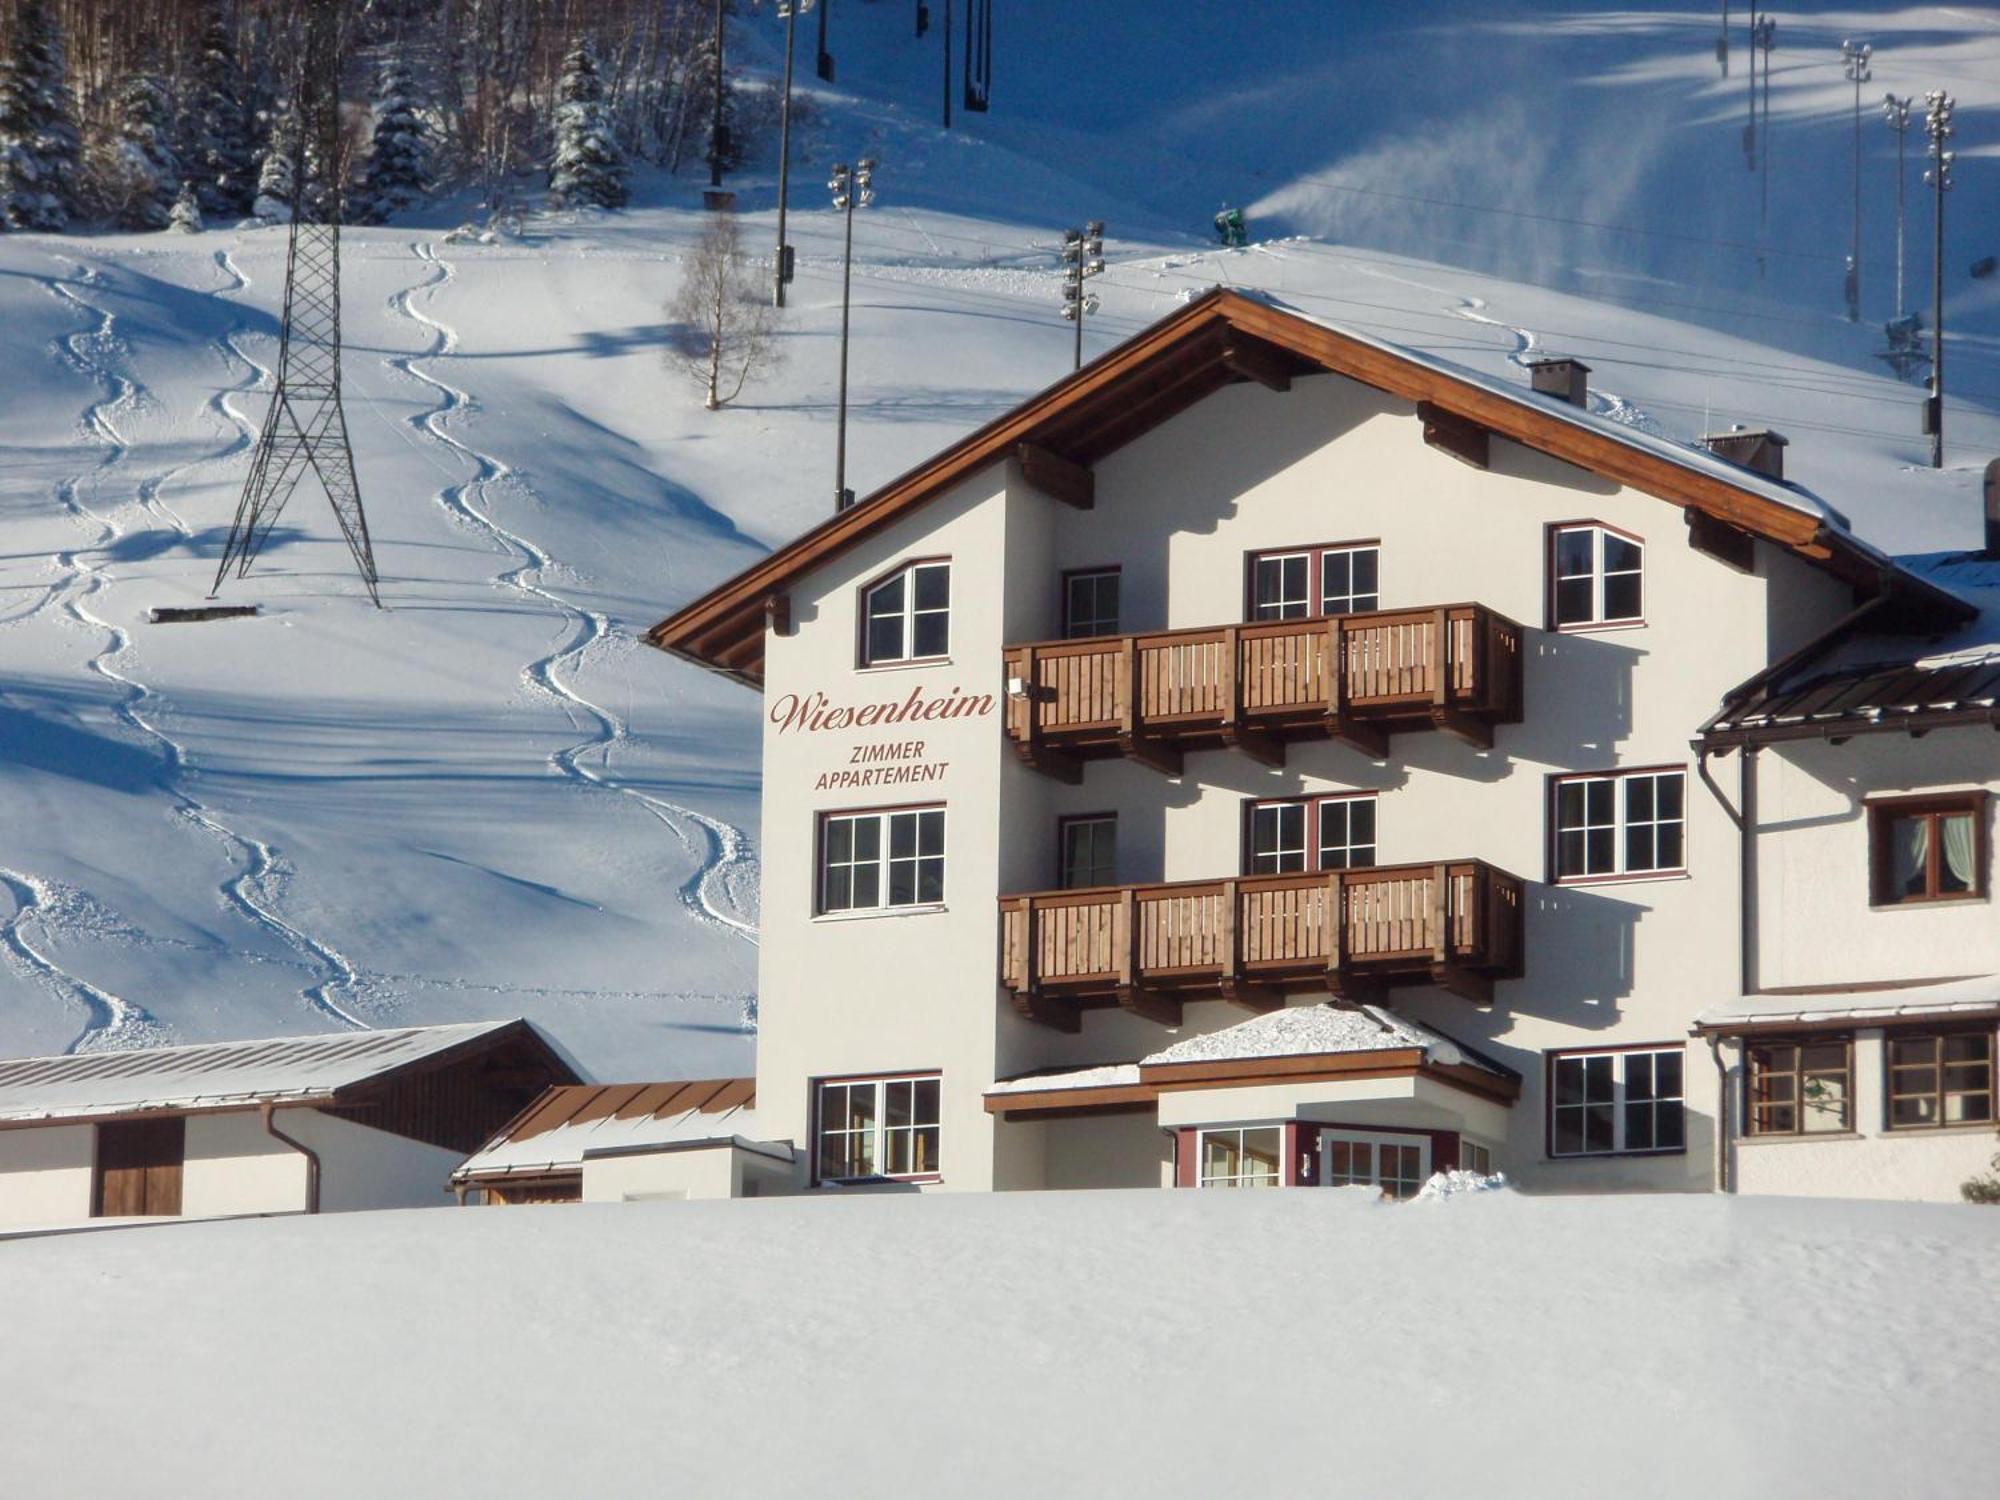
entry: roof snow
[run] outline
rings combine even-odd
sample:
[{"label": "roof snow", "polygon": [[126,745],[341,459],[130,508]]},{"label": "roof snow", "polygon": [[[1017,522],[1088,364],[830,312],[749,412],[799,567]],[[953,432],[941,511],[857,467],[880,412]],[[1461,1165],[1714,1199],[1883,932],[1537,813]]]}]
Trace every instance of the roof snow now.
[{"label": "roof snow", "polygon": [[790,1161],[790,1144],[759,1141],[756,1132],[754,1084],[750,1078],[677,1083],[559,1086],[548,1091],[454,1172],[454,1180],[575,1171],[588,1159],[615,1154],[729,1144]]},{"label": "roof snow", "polygon": [[48,1120],[160,1109],[197,1109],[330,1099],[336,1092],[508,1028],[529,1026],[525,1021],[506,1020],[221,1043],[105,1051],[0,1061],[0,1121]]},{"label": "roof snow", "polygon": [[1743,1026],[1830,1021],[1880,1022],[1971,1013],[1987,1014],[2000,1011],[2000,976],[1987,975],[1942,982],[1868,990],[1773,993],[1751,995],[1705,1010],[1696,1020],[1697,1031],[1736,1030]]},{"label": "roof snow", "polygon": [[1141,1083],[1138,1063],[1116,1063],[1071,1070],[1039,1073],[1000,1081],[987,1090],[988,1094],[1024,1093],[1051,1090],[1135,1087]]},{"label": "roof snow", "polygon": [[1491,1068],[1444,1035],[1409,1021],[1380,1006],[1365,1005],[1353,1009],[1320,1003],[1278,1009],[1212,1033],[1189,1037],[1143,1059],[1141,1068],[1242,1059],[1421,1049],[1428,1061],[1448,1065],[1465,1064]]}]

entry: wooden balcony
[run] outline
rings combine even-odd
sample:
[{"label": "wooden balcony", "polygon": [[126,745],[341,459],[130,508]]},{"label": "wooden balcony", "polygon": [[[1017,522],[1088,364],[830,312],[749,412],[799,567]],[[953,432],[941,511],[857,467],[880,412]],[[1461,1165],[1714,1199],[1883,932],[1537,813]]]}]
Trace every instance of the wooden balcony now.
[{"label": "wooden balcony", "polygon": [[1287,741],[1308,738],[1340,739],[1376,759],[1386,759],[1390,733],[1436,728],[1483,748],[1491,748],[1494,725],[1519,722],[1522,714],[1522,629],[1483,605],[1459,605],[1022,645],[1004,648],[1008,734],[1025,762],[1070,781],[1080,777],[1082,760],[1123,754],[1177,776],[1185,749],[1235,747],[1271,764],[1282,764]]},{"label": "wooden balcony", "polygon": [[1275,1008],[1287,991],[1314,989],[1356,1001],[1379,999],[1391,984],[1435,983],[1478,1004],[1491,1004],[1493,980],[1522,973],[1523,889],[1521,879],[1477,860],[1003,896],[1001,978],[1024,1016],[1068,1031],[1077,1029],[1081,1009],[1116,1006],[1176,1026],[1184,999],[1224,997],[1254,1011]]}]

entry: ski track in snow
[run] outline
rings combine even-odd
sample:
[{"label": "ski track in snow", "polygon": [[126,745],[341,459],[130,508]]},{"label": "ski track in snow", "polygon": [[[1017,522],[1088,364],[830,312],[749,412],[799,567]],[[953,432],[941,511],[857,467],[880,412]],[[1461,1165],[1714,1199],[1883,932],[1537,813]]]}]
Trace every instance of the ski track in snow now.
[{"label": "ski track in snow", "polygon": [[419,353],[386,357],[385,364],[437,392],[440,405],[408,420],[413,427],[458,454],[473,470],[471,479],[440,489],[436,498],[454,520],[483,536],[496,552],[519,559],[494,577],[493,586],[513,591],[560,614],[566,625],[557,648],[525,664],[520,675],[531,691],[558,706],[584,739],[551,754],[547,761],[558,774],[583,787],[613,791],[638,802],[698,857],[698,868],[679,890],[683,905],[697,920],[732,931],[754,945],[758,930],[737,908],[732,886],[755,868],[748,837],[731,824],[635,788],[617,778],[610,768],[614,748],[630,736],[623,718],[586,697],[560,674],[565,666],[574,674],[613,631],[608,617],[555,593],[544,581],[556,565],[553,557],[532,541],[495,520],[484,506],[489,490],[510,482],[528,486],[504,461],[471,446],[447,430],[450,417],[478,410],[473,396],[417,365],[451,356],[459,345],[456,330],[415,306],[417,292],[432,294],[455,279],[455,269],[427,241],[413,247],[432,274],[389,298],[389,306],[429,333],[431,347]]},{"label": "ski track in snow", "polygon": [[[362,988],[357,970],[341,953],[277,914],[277,891],[290,873],[271,845],[233,829],[183,787],[193,772],[185,747],[159,727],[145,708],[160,695],[124,669],[120,660],[132,644],[129,631],[90,612],[83,602],[107,587],[107,575],[72,552],[58,555],[58,561],[88,581],[88,588],[70,590],[65,606],[74,619],[107,635],[107,644],[86,665],[121,692],[114,712],[130,729],[157,745],[164,761],[163,789],[173,798],[176,813],[222,845],[237,872],[217,888],[224,905],[273,935],[298,954],[317,979],[300,990],[301,998],[319,1015],[348,1027],[365,1028],[367,1023],[345,1007],[335,995],[355,996]],[[113,314],[52,278],[49,289],[97,322],[57,341],[59,355],[76,370],[115,393],[85,411],[84,430],[108,450],[94,473],[100,475],[129,455],[129,447],[105,414],[120,407],[135,409],[148,398],[143,386],[110,367],[108,356],[122,351]],[[158,499],[161,488],[200,463],[218,462],[249,445],[248,426],[226,406],[226,390],[211,398],[206,407],[230,419],[239,431],[236,440],[220,452],[161,470],[140,485],[136,493],[141,505],[191,540],[193,532]],[[99,526],[98,547],[125,534],[115,521],[90,511],[80,501],[81,475],[63,482],[63,503],[81,520]],[[232,342],[240,326],[217,340],[226,352],[242,359],[254,373],[245,390],[268,374]],[[222,290],[234,295],[249,284],[224,251],[217,254],[217,265],[235,278],[236,286]],[[77,281],[95,287],[102,279],[95,269],[79,261]],[[72,1047],[101,1044],[89,1029]]]},{"label": "ski track in snow", "polygon": [[15,909],[10,918],[0,925],[0,947],[13,966],[61,1000],[80,1006],[86,1014],[84,1028],[67,1048],[69,1052],[144,1045],[172,1039],[164,1027],[144,1008],[71,973],[30,942],[25,927],[32,917],[47,931],[57,930],[56,912],[59,903],[49,883],[26,872],[0,867],[0,887],[8,891]]}]

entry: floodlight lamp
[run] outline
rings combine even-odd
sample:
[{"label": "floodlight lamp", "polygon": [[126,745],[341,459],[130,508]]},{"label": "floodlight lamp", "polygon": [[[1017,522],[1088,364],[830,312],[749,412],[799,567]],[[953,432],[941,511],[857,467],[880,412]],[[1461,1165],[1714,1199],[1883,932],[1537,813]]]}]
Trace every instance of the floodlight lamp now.
[{"label": "floodlight lamp", "polygon": [[1093,239],[1101,238],[1104,232],[1104,222],[1093,220],[1088,223],[1086,233]]}]

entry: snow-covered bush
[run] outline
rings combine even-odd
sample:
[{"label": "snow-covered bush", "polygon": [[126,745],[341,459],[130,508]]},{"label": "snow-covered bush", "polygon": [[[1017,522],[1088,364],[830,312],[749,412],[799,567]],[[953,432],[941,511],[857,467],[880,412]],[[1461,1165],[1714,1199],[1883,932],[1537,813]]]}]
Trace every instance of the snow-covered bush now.
[{"label": "snow-covered bush", "polygon": [[1483,1174],[1468,1170],[1435,1171],[1421,1188],[1413,1201],[1423,1202],[1436,1201],[1467,1194],[1506,1190],[1511,1187],[1504,1173]]},{"label": "snow-covered bush", "polygon": [[548,178],[551,203],[558,207],[622,207],[627,200],[627,166],[604,103],[604,92],[592,45],[586,40],[573,48],[565,59],[554,122],[554,150]]},{"label": "snow-covered bush", "polygon": [[118,93],[115,133],[93,147],[90,160],[93,198],[122,228],[158,230],[167,226],[182,185],[181,168],[171,144],[173,110],[165,83],[156,76],[139,72],[128,77]]},{"label": "snow-covered bush", "polygon": [[8,51],[0,57],[0,227],[59,231],[75,212],[80,172],[81,138],[74,122],[63,42],[52,6],[45,0],[19,0]]},{"label": "snow-covered bush", "polygon": [[1969,1203],[1988,1205],[2000,1205],[2000,1155],[1995,1155],[1986,1174],[1966,1180],[1961,1186],[1961,1196]]},{"label": "snow-covered bush", "polygon": [[277,222],[290,221],[294,177],[294,156],[297,140],[297,120],[288,104],[280,104],[270,111],[266,123],[265,143],[260,162],[252,211],[257,218]]},{"label": "snow-covered bush", "polygon": [[184,181],[171,210],[168,227],[173,230],[184,233],[200,232],[205,226],[195,186],[191,181]]}]

